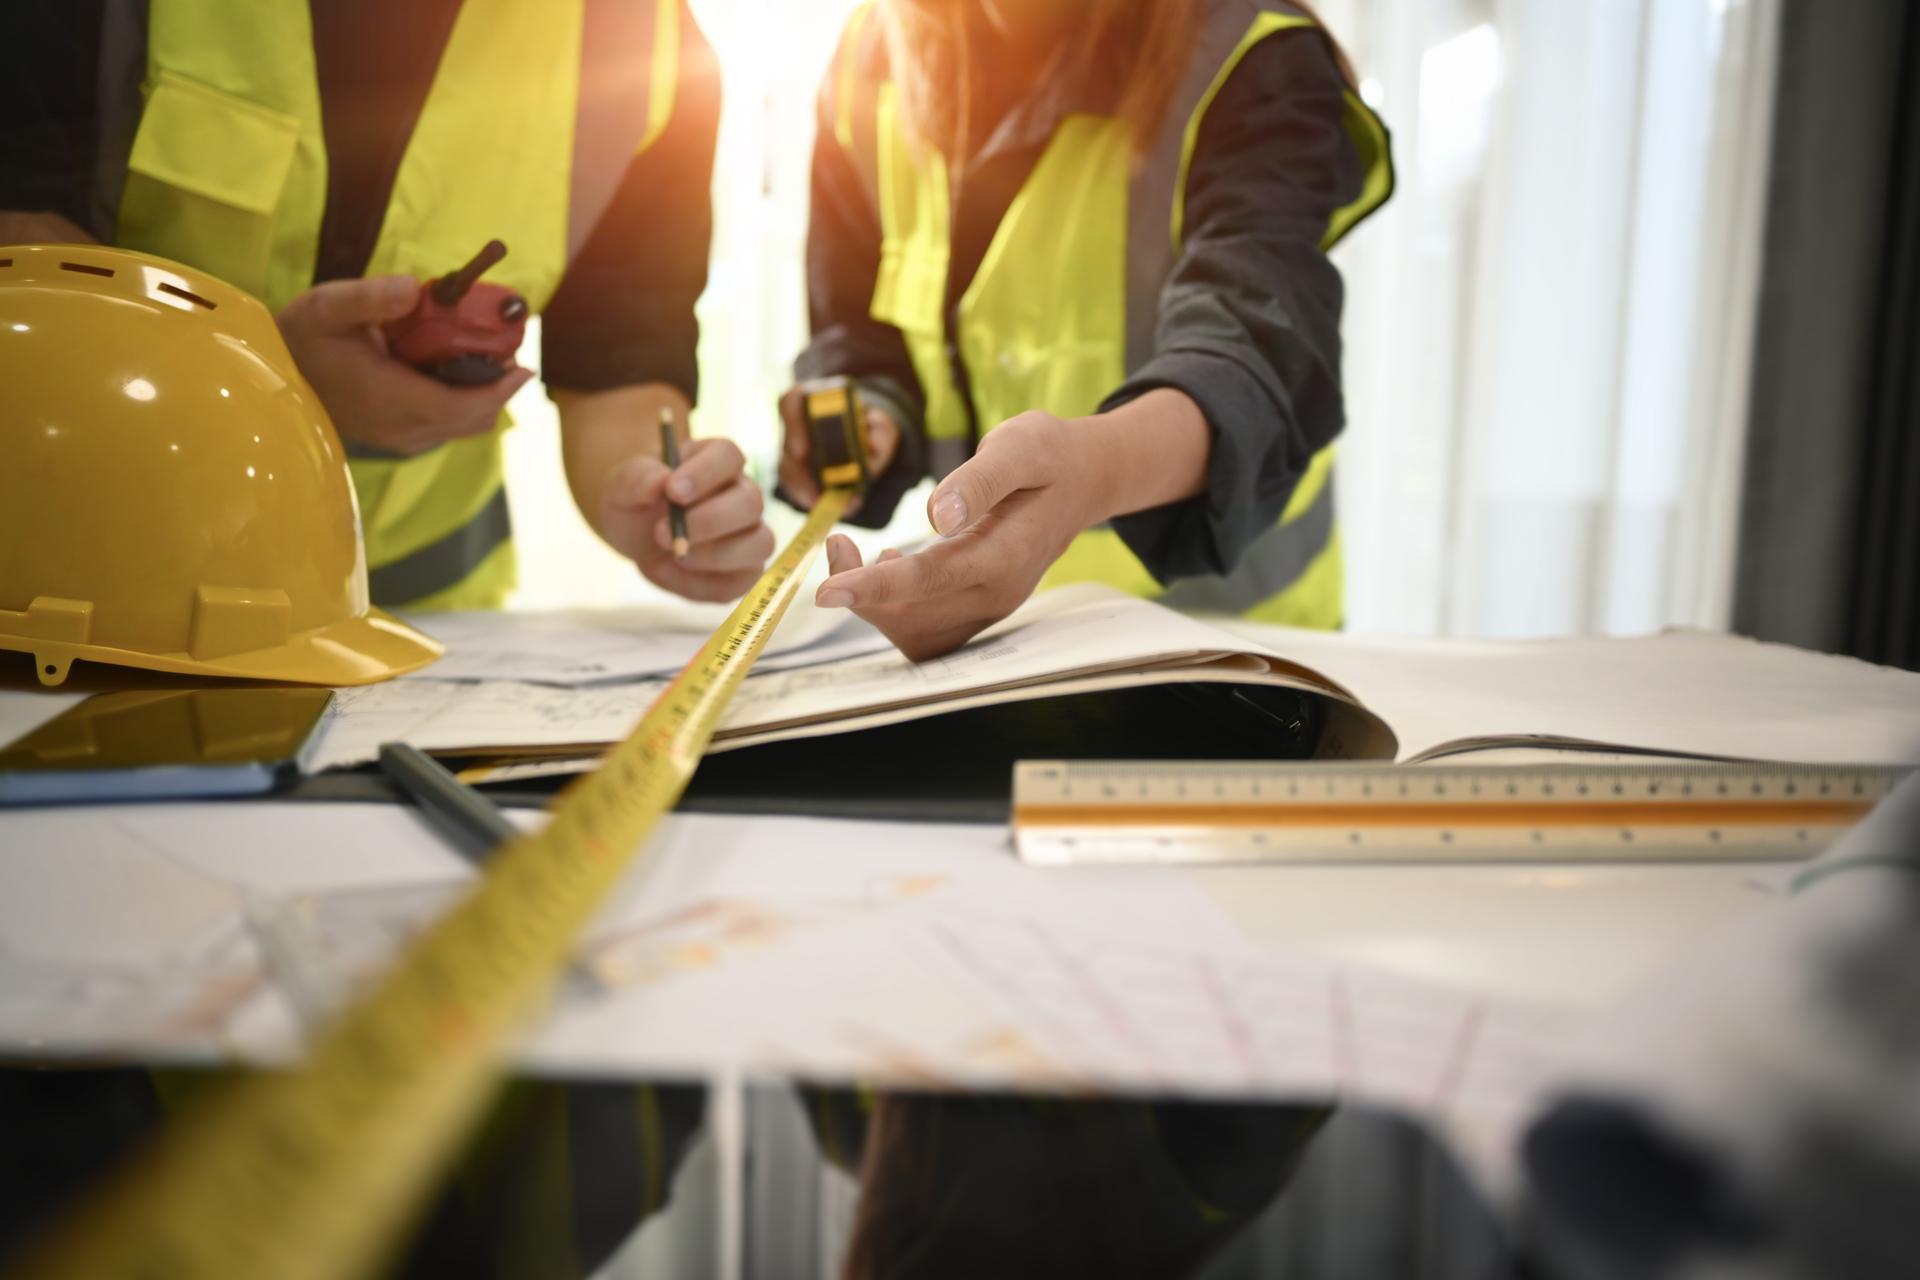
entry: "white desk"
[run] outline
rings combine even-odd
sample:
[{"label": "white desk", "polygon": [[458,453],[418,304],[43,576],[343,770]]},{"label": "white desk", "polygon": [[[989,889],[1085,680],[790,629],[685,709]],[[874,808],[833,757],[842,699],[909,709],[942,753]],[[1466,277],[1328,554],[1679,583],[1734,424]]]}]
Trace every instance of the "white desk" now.
[{"label": "white desk", "polygon": [[1243,931],[1264,942],[1307,949],[1330,958],[1381,968],[1419,980],[1577,1013],[1604,1007],[1658,974],[1664,962],[1689,940],[1740,914],[1768,910],[1773,900],[1749,881],[1768,864],[1642,864],[1607,866],[1510,866],[1496,865],[1267,868],[1189,872]]},{"label": "white desk", "polygon": [[[566,1004],[528,1051],[549,1066],[697,1066],[702,1045],[748,1056],[715,1065],[753,1067],[758,1050],[753,1036],[716,1036],[716,1023],[769,1016],[831,1018],[846,998],[881,1010],[965,1003],[939,966],[893,965],[892,986],[870,989],[872,969],[888,970],[893,915],[987,935],[1014,918],[1069,937],[1132,939],[1154,946],[1268,950],[1289,960],[1384,972],[1450,991],[1576,1016],[1604,1006],[1654,974],[1684,940],[1774,900],[1747,881],[1756,868],[1729,864],[1574,866],[1457,865],[1036,871],[1014,861],[1001,828],[687,816],[669,819],[649,857],[602,916],[601,935],[623,938],[612,966],[633,979],[591,1007]],[[222,805],[149,805],[0,812],[0,988],[55,970],[162,973],[223,929],[243,929],[250,910],[327,890],[385,891],[472,875],[410,809],[382,805],[245,803]],[[45,1026],[24,1043],[27,1012],[16,998],[0,1025],[10,1051],[76,1049],[274,1055],[288,1051],[286,1011],[270,993],[255,993],[208,1034],[117,1043],[97,1021],[69,1040]],[[785,1008],[764,990],[777,976]]]}]

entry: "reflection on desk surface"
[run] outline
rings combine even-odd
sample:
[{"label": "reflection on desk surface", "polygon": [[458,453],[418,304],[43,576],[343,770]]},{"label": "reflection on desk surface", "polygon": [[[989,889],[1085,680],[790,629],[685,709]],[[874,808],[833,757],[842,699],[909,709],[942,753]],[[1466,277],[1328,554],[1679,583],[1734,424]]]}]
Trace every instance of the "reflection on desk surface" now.
[{"label": "reflection on desk surface", "polygon": [[[1563,1094],[1525,1140],[1530,1179],[1498,1199],[1469,1174],[1444,1136],[1399,1112],[1314,1097],[1222,1097],[1204,1101],[1121,1094],[885,1090],[797,1081],[725,1082],[520,1077],[510,1080],[433,1189],[382,1275],[404,1277],[787,1278],[952,1277],[1277,1277],[1281,1280],[1555,1280],[1911,1277],[1912,1163],[1854,1140],[1828,1117],[1798,1129],[1786,1194],[1748,1180],[1736,1152],[1694,1145],[1626,1095]],[[0,1267],[70,1204],[227,1077],[211,1070],[0,1065]]]},{"label": "reflection on desk surface", "polygon": [[[520,1080],[511,1082],[437,1191],[389,1273],[398,1276],[800,1277],[1355,1276],[1500,1277],[1525,1274],[1495,1217],[1438,1143],[1413,1123],[1378,1111],[1313,1101],[1212,1101],[893,1092],[780,1083],[733,1089],[681,1082]],[[213,1074],[119,1069],[0,1071],[0,1260],[141,1140],[188,1107]]]}]

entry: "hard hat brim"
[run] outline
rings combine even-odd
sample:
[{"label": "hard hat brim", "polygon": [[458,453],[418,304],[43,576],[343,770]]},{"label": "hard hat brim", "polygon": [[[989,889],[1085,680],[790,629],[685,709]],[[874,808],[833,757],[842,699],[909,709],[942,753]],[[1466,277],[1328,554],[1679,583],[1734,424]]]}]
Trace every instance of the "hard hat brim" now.
[{"label": "hard hat brim", "polygon": [[78,660],[171,673],[340,686],[371,684],[423,668],[444,654],[444,645],[375,606],[364,616],[353,617],[297,635],[281,646],[200,660],[185,652],[154,653],[17,636],[0,636],[0,647],[33,653],[42,685],[63,683],[72,662]]}]

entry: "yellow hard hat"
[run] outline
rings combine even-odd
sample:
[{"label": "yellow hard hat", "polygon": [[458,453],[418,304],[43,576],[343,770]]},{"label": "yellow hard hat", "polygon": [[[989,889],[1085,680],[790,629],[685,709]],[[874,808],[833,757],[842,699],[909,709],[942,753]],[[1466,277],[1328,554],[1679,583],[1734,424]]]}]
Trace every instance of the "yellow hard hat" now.
[{"label": "yellow hard hat", "polygon": [[261,303],[234,287],[188,267],[130,251],[78,245],[0,247],[0,649],[31,653],[42,684],[60,684],[76,659],[171,672],[341,685],[367,684],[424,666],[443,652],[438,643],[370,605],[357,505],[340,439]]}]

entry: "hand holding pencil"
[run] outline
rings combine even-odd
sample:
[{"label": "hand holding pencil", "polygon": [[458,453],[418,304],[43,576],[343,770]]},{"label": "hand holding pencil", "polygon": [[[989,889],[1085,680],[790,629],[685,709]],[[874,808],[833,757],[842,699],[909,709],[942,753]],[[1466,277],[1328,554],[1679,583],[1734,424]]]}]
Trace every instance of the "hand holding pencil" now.
[{"label": "hand holding pencil", "polygon": [[[611,469],[604,487],[598,529],[613,548],[630,558],[650,581],[672,593],[696,600],[725,601],[735,599],[753,584],[774,550],[774,537],[763,521],[764,499],[758,486],[746,472],[744,455],[732,441],[722,438],[688,440],[675,405],[645,404],[642,424],[627,420],[624,438],[631,453]],[[640,426],[642,444],[635,448],[634,427]]]}]

